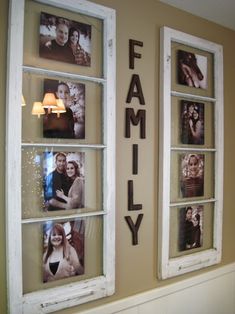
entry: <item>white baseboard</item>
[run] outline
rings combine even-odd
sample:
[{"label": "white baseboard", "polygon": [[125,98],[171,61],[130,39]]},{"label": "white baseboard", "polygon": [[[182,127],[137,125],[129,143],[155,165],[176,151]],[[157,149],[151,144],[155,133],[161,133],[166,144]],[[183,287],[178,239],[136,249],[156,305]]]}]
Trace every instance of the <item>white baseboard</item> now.
[{"label": "white baseboard", "polygon": [[233,263],[205,273],[173,284],[158,288],[110,303],[85,311],[78,313],[87,314],[112,314],[116,313],[125,314],[178,314],[176,313],[183,314],[235,314],[235,263]]}]

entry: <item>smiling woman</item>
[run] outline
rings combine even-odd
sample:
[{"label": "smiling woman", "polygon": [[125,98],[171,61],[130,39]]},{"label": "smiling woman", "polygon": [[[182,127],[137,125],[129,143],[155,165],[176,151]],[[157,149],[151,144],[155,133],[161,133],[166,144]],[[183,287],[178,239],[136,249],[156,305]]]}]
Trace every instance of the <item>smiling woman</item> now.
[{"label": "smiling woman", "polygon": [[[65,201],[66,204],[62,203],[61,206],[66,208],[64,209],[80,208],[84,207],[84,180],[80,175],[80,171],[77,162],[73,160],[67,162],[66,172],[68,179],[71,183],[71,186],[68,192],[68,196],[65,195],[63,190],[57,190],[56,193],[57,197],[58,197]],[[56,205],[59,206],[59,204]]]},{"label": "smiling woman", "polygon": [[[66,237],[64,227],[60,224],[56,223],[50,230],[48,242],[46,251],[43,257],[43,282],[46,282],[64,278],[74,276],[83,273],[83,270],[79,260],[78,255],[74,247],[70,245]],[[45,243],[47,238],[46,233],[44,233]]]},{"label": "smiling woman", "polygon": [[204,194],[204,155],[202,154],[183,154],[181,157],[181,177],[180,179],[181,183],[181,187],[182,197],[192,197],[203,196]]},{"label": "smiling woman", "polygon": [[83,152],[69,153],[60,152],[56,153],[51,153],[45,152],[44,155],[45,173],[43,185],[44,193],[44,210],[47,211],[62,210],[84,208],[85,188],[85,178],[83,172],[84,168],[85,156]]},{"label": "smiling woman", "polygon": [[[50,59],[69,63],[73,63],[84,66],[90,66],[91,60],[90,52],[91,40],[91,25],[86,24],[77,22],[43,12],[41,12],[40,21],[40,42],[39,51],[40,57],[46,58]],[[80,37],[83,38],[83,42],[80,44]]]}]

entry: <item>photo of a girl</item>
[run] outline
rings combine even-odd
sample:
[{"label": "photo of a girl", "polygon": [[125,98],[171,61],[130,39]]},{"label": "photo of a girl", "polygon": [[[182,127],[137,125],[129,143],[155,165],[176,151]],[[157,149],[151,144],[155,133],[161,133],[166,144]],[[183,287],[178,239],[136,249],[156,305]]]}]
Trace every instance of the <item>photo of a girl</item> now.
[{"label": "photo of a girl", "polygon": [[184,144],[188,144],[203,145],[204,143],[204,104],[202,103],[195,102],[183,100],[181,102],[181,114],[180,118],[181,132],[181,142]]},{"label": "photo of a girl", "polygon": [[48,221],[43,226],[43,283],[56,280],[84,274],[84,244],[85,224],[85,220],[78,219],[74,221],[60,222],[61,223]]},{"label": "photo of a girl", "polygon": [[182,154],[181,157],[180,180],[180,185],[181,189],[182,197],[186,198],[187,197],[192,197],[203,196],[204,194],[204,155],[202,154]]}]

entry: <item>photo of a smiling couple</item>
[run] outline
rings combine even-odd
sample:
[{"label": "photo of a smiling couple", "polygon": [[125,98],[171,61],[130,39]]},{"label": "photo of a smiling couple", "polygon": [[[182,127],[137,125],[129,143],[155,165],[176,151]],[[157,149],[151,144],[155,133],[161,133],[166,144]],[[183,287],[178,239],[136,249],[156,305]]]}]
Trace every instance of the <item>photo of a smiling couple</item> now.
[{"label": "photo of a smiling couple", "polygon": [[81,152],[70,152],[66,153],[62,152],[44,152],[43,160],[44,174],[43,183],[44,201],[44,205],[43,207],[44,211],[52,211],[73,209],[84,208],[85,181],[84,170],[85,157],[85,153]]}]

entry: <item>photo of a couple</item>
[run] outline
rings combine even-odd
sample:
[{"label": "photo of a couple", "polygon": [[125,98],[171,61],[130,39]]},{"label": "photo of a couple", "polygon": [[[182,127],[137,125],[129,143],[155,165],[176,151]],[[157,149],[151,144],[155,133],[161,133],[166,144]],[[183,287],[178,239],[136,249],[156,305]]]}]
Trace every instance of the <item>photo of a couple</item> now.
[{"label": "photo of a couple", "polygon": [[84,168],[85,158],[85,153],[81,152],[77,153],[69,152],[70,153],[59,152],[55,153],[49,152],[44,152],[43,161],[44,178],[43,179],[44,205],[44,211],[51,211],[84,208],[85,184]]},{"label": "photo of a couple", "polygon": [[203,224],[203,207],[202,205],[199,205],[195,206],[189,206],[185,208],[181,208],[179,214],[179,250],[182,251],[197,248],[202,246]]},{"label": "photo of a couple", "polygon": [[40,32],[39,55],[41,57],[64,62],[75,64],[83,66],[91,66],[91,25],[86,24],[77,22],[43,12],[41,12],[40,19]]}]

